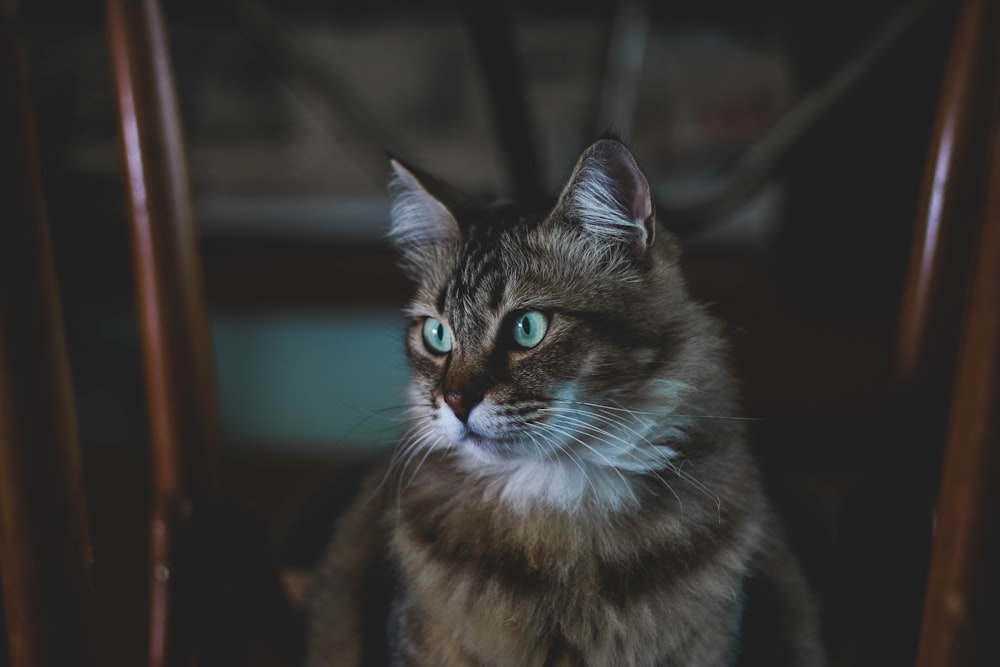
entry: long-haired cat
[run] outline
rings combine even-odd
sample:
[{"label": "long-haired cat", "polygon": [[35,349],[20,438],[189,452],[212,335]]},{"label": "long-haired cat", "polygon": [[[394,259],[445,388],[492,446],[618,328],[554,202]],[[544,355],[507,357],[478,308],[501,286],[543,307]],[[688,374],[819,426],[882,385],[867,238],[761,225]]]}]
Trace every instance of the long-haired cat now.
[{"label": "long-haired cat", "polygon": [[689,297],[678,267],[678,244],[656,221],[648,184],[627,147],[608,137],[586,148],[553,208],[537,212],[506,201],[481,207],[455,196],[438,181],[394,161],[392,239],[401,253],[406,273],[417,283],[406,341],[412,373],[410,427],[387,474],[374,474],[353,508],[342,518],[321,570],[313,602],[308,665],[505,666],[803,666],[823,664],[814,603],[766,499],[747,447],[719,325]]}]

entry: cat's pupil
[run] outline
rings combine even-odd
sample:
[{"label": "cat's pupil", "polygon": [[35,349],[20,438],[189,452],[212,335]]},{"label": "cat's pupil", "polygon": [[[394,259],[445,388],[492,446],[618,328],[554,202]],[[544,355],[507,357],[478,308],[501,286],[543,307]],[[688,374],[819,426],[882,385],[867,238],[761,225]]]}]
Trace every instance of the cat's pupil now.
[{"label": "cat's pupil", "polygon": [[520,323],[521,328],[526,336],[531,336],[531,322],[526,316],[522,316]]}]

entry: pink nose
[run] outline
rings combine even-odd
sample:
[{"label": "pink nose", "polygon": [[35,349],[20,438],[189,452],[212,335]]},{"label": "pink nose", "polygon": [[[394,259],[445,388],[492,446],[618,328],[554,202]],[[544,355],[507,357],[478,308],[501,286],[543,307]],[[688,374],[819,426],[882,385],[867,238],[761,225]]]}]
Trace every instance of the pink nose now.
[{"label": "pink nose", "polygon": [[446,391],[443,396],[444,400],[459,420],[466,423],[470,412],[481,399],[482,395],[474,395],[469,392],[460,390],[454,391]]}]

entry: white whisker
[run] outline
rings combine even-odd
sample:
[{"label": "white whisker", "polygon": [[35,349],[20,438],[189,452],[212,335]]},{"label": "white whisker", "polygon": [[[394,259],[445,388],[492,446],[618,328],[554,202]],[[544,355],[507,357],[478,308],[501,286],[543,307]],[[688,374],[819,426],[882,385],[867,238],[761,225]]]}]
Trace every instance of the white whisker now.
[{"label": "white whisker", "polygon": [[538,423],[537,426],[547,429],[553,432],[571,439],[587,449],[596,456],[604,461],[608,467],[615,471],[621,479],[621,480],[626,487],[630,487],[629,483],[619,469],[608,459],[596,449],[577,436],[571,431],[566,430],[547,423]]},{"label": "white whisker", "polygon": [[[632,444],[620,437],[586,423],[573,417],[562,415],[562,419],[576,423],[585,428],[596,431],[621,443],[621,445],[603,438],[599,440],[617,449],[620,453],[630,456],[639,464],[645,463],[632,450]],[[677,500],[682,516],[683,514],[683,503],[680,497],[669,483],[654,469],[642,470],[646,474],[651,474],[657,478]],[[584,411],[562,408],[545,409],[557,414],[561,410],[566,410],[596,417],[610,422],[614,425],[620,425],[627,429],[632,429],[619,423]],[[670,454],[661,454],[654,461],[672,468],[669,457],[675,453],[667,448]],[[649,443],[657,452],[659,451],[658,446]]]},{"label": "white whisker", "polygon": [[[671,461],[669,457],[664,456],[658,459],[662,463],[681,479],[703,494],[714,502],[721,517],[721,501],[718,496],[710,491],[705,485],[690,474],[684,471]],[[635,415],[665,416],[654,413],[644,412],[581,401],[571,401],[564,399],[559,399],[573,404],[582,405],[599,410],[610,411],[605,413],[612,415],[620,413],[627,414],[635,418],[640,424],[644,423]],[[622,423],[622,428],[627,428],[652,447],[661,447],[649,441],[646,437]],[[552,409],[553,411],[564,410],[569,410],[569,408],[558,407]],[[667,485],[675,496],[677,492]],[[667,417],[674,416],[668,414]],[[563,419],[568,419],[564,415]]]}]

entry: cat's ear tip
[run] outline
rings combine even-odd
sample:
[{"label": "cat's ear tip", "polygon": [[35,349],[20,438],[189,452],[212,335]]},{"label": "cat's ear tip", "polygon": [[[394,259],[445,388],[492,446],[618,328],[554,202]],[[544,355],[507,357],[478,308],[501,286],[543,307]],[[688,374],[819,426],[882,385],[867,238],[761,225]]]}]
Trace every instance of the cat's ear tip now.
[{"label": "cat's ear tip", "polygon": [[385,153],[387,161],[389,166],[392,171],[397,173],[401,170],[405,170],[406,168],[401,160],[395,155],[387,151]]},{"label": "cat's ear tip", "polygon": [[581,163],[600,164],[605,168],[610,165],[626,165],[635,171],[639,169],[634,155],[629,147],[621,138],[611,135],[606,135],[596,140],[587,148],[583,152],[580,157]]},{"label": "cat's ear tip", "polygon": [[386,150],[384,152],[389,166],[392,172],[398,176],[408,175],[411,176],[415,175],[416,169],[396,154]]},{"label": "cat's ear tip", "polygon": [[632,152],[627,143],[619,137],[614,135],[604,135],[594,142],[586,152],[590,154],[619,155],[627,155],[631,156]]},{"label": "cat's ear tip", "polygon": [[594,142],[596,144],[604,142],[608,142],[627,147],[627,141],[623,138],[622,134],[618,128],[613,126],[606,129],[602,135]]},{"label": "cat's ear tip", "polygon": [[394,156],[389,156],[389,164],[391,181],[397,184],[405,185],[410,188],[423,187],[417,174],[419,174],[402,160]]}]

